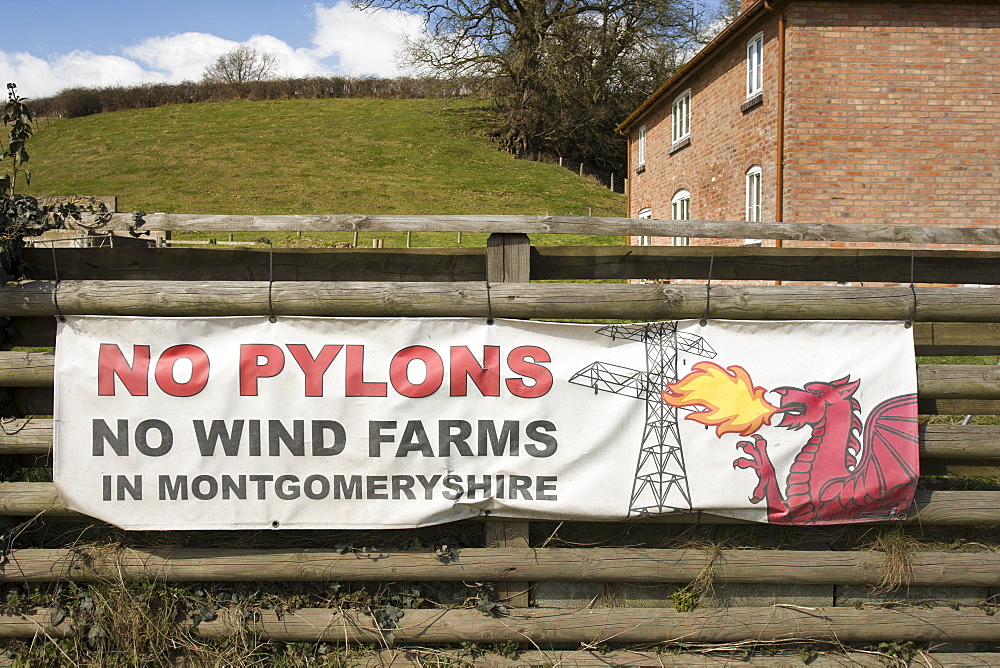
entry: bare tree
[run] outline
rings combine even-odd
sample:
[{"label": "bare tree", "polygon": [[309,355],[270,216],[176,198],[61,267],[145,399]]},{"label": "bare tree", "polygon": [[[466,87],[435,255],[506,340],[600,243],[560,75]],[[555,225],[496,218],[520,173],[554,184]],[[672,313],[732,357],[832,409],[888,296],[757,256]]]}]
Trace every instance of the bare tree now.
[{"label": "bare tree", "polygon": [[249,82],[266,80],[274,77],[277,68],[278,60],[273,54],[265,53],[244,45],[240,45],[219,57],[214,63],[205,69],[203,79],[210,82],[221,83],[241,84]]},{"label": "bare tree", "polygon": [[[677,69],[686,50],[681,44],[671,41],[652,41],[637,44],[628,34],[631,26],[586,19],[579,21],[564,21],[555,30],[555,39],[548,40],[539,78],[545,94],[536,104],[546,128],[545,150],[609,172],[623,173],[625,166],[625,140],[615,132],[615,127]],[[631,46],[624,50],[622,45],[630,42]]]},{"label": "bare tree", "polygon": [[414,12],[424,17],[429,37],[410,45],[407,54],[412,64],[446,75],[474,74],[489,77],[495,102],[493,133],[501,147],[517,155],[528,156],[540,152],[557,152],[568,157],[584,160],[596,136],[603,137],[599,163],[620,164],[625,152],[622,142],[614,137],[615,121],[620,121],[673,70],[677,45],[689,43],[699,31],[698,4],[691,0],[354,0],[355,7],[393,9]]},{"label": "bare tree", "polygon": [[741,0],[719,0],[719,1],[714,13],[710,15],[702,32],[697,41],[701,44],[706,44],[716,37],[727,26],[739,16],[741,7]]},{"label": "bare tree", "polygon": [[741,6],[740,0],[720,0],[717,10],[717,16],[729,22],[735,19],[740,14]]}]

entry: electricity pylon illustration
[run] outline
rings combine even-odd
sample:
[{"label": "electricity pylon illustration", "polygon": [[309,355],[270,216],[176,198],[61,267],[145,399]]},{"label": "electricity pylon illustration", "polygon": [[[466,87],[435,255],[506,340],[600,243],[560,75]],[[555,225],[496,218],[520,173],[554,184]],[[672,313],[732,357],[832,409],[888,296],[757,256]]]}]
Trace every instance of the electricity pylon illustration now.
[{"label": "electricity pylon illustration", "polygon": [[668,383],[677,381],[678,352],[685,352],[711,359],[717,353],[702,337],[677,331],[676,321],[633,325],[612,325],[599,329],[597,333],[614,338],[645,343],[646,371],[641,371],[596,361],[575,373],[568,382],[593,388],[595,392],[602,391],[645,400],[645,423],[629,506],[629,517],[646,517],[690,510],[692,506],[678,423],[677,409],[666,404],[661,396]]}]

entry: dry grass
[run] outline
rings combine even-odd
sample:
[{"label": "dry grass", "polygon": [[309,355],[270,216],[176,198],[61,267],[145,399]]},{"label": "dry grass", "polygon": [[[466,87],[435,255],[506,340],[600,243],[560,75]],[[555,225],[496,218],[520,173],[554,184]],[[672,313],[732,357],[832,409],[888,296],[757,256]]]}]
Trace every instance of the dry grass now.
[{"label": "dry grass", "polygon": [[885,557],[884,569],[881,578],[872,588],[872,592],[892,592],[909,586],[912,575],[912,565],[911,556],[913,552],[920,550],[923,546],[913,535],[904,531],[897,527],[881,528],[875,530],[871,540],[867,547],[872,550],[883,553]]}]

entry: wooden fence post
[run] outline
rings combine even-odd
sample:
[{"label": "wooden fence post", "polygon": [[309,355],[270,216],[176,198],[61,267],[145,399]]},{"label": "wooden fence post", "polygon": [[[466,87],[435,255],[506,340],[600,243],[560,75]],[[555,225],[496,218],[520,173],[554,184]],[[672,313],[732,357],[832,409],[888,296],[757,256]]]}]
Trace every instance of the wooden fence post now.
[{"label": "wooden fence post", "polygon": [[497,283],[528,283],[530,279],[530,242],[527,234],[521,233],[494,233],[487,239],[487,281],[492,284]]},{"label": "wooden fence post", "polygon": [[[530,243],[527,233],[494,233],[487,239],[487,283],[526,283],[530,281]],[[486,523],[486,544],[504,548],[525,548],[529,546],[529,522],[518,520],[488,519]],[[507,605],[513,607],[529,607],[529,583],[508,581],[498,583],[497,596]]]}]

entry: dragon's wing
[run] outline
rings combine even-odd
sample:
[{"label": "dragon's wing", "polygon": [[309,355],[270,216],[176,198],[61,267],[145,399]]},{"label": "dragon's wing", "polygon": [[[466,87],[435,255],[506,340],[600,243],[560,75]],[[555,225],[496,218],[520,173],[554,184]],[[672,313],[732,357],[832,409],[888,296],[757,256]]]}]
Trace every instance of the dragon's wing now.
[{"label": "dragon's wing", "polygon": [[884,401],[873,410],[865,423],[861,458],[854,470],[849,476],[829,481],[820,491],[821,504],[839,505],[845,513],[857,518],[903,518],[912,503],[918,476],[919,442],[917,420],[917,394],[906,394]]}]

